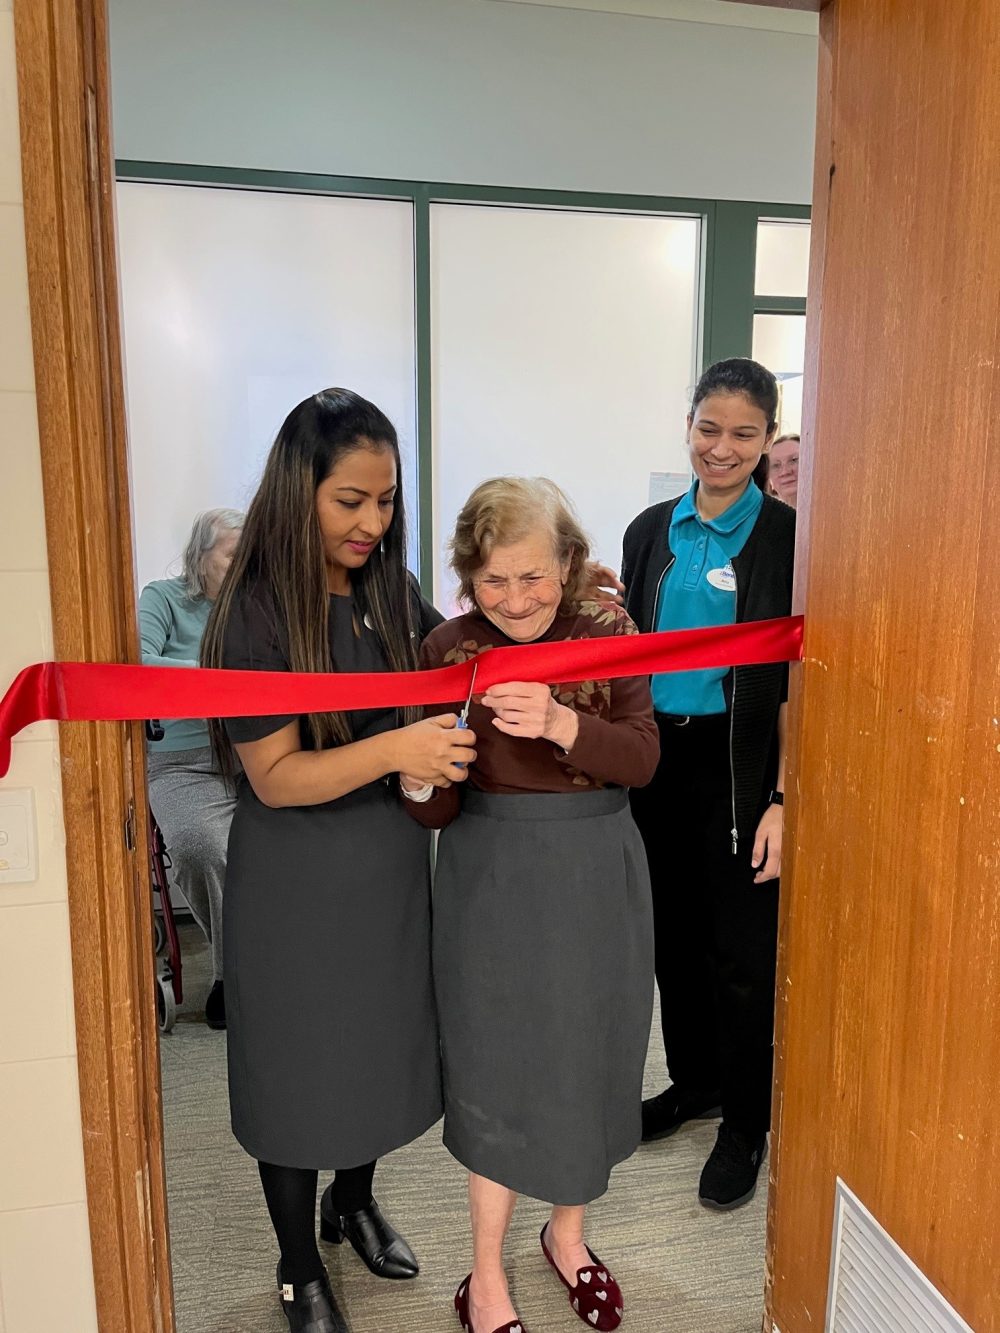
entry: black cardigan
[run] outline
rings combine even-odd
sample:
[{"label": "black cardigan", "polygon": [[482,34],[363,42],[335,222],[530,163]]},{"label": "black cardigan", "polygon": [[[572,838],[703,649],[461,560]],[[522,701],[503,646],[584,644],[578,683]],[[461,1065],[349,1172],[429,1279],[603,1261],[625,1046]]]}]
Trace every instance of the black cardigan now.
[{"label": "black cardigan", "polygon": [[[777,774],[777,722],[779,706],[787,699],[788,664],[765,664],[732,668],[722,684],[731,718],[730,741],[734,826],[738,836],[753,836]],[[795,510],[767,495],[742,553],[731,561],[736,575],[737,623],[783,617],[791,613],[795,528]],[[622,581],[626,586],[625,607],[641,632],[654,631],[659,589],[663,578],[675,558],[668,545],[669,525],[679,498],[651,506],[630,524],[623,541]]]}]

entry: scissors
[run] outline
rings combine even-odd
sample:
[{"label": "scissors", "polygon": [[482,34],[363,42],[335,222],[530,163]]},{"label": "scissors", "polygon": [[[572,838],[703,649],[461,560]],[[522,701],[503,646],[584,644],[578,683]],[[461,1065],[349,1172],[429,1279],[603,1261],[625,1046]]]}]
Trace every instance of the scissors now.
[{"label": "scissors", "polygon": [[478,666],[478,656],[473,661],[473,670],[468,693],[464,706],[460,713],[457,725],[458,729],[467,729],[468,725],[468,717],[473,697]]},{"label": "scissors", "polygon": [[[473,670],[468,695],[464,706],[459,715],[458,721],[456,725],[457,729],[468,729],[468,718],[473,696],[478,666],[478,657],[473,662]],[[464,768],[467,766],[463,763],[457,763],[456,767]]]}]

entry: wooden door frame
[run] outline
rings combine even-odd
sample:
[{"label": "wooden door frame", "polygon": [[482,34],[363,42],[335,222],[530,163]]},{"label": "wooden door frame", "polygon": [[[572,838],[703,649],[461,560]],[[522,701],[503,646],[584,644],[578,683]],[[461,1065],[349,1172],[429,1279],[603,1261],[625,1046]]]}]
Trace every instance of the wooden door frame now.
[{"label": "wooden door frame", "polygon": [[[106,0],[14,0],[14,15],[28,273],[55,650],[63,660],[135,661],[138,643],[115,234]],[[141,727],[130,725],[63,724],[60,741],[83,1144],[98,1319],[101,1333],[171,1333],[174,1327],[164,1175],[162,1114],[151,929],[151,896],[146,848],[145,756]]]},{"label": "wooden door frame", "polygon": [[[138,646],[115,219],[106,0],[14,0],[25,227],[55,651],[62,660],[136,661]],[[145,748],[138,724],[63,724],[60,741],[83,1142],[98,1319],[101,1333],[174,1333],[164,1166],[162,1105],[151,936],[151,887],[146,847]],[[795,0],[790,7],[819,8],[815,0]],[[775,1107],[780,1120],[780,1062]],[[769,1216],[776,1201],[772,1174]]]}]

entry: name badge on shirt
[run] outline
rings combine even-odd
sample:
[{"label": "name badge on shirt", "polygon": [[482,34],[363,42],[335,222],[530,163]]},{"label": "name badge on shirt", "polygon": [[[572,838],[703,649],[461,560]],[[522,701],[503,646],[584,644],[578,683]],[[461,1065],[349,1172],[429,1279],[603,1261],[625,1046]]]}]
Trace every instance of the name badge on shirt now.
[{"label": "name badge on shirt", "polygon": [[725,592],[734,592],[736,588],[736,577],[731,563],[727,563],[726,567],[709,570],[706,575],[708,582],[714,587]]}]

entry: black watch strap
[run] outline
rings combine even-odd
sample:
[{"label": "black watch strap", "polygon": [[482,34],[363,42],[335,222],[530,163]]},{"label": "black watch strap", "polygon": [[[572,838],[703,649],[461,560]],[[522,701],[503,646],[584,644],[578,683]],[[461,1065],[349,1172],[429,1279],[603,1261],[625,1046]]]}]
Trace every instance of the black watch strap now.
[{"label": "black watch strap", "polygon": [[770,794],[768,805],[774,805],[783,806],[784,802],[784,793],[773,789]]}]

